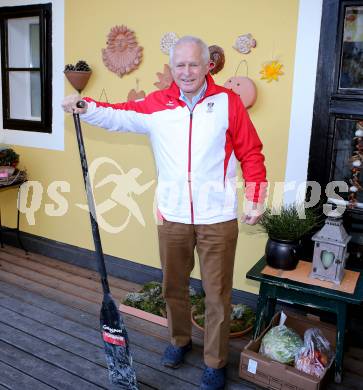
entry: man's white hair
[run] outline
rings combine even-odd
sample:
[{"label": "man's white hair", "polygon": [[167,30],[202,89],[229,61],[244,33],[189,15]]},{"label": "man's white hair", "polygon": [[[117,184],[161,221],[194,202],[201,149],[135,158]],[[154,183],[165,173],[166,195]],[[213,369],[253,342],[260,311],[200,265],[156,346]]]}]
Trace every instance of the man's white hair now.
[{"label": "man's white hair", "polygon": [[174,46],[172,46],[169,52],[169,62],[170,66],[173,66],[173,60],[174,56],[175,48],[183,44],[189,43],[193,43],[199,46],[201,50],[202,57],[204,64],[207,64],[210,60],[210,54],[209,49],[206,43],[199,38],[194,36],[183,36],[178,40]]}]

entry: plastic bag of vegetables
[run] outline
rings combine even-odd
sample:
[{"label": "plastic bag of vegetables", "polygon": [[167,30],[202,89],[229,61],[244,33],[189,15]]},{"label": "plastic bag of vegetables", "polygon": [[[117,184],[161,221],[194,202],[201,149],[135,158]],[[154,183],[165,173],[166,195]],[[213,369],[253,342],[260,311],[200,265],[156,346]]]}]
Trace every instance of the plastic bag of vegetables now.
[{"label": "plastic bag of vegetables", "polygon": [[268,331],[262,339],[259,353],[271,359],[279,362],[285,364],[293,364],[295,360],[295,356],[303,346],[303,342],[300,336],[293,330],[289,328],[284,325],[280,325],[272,328]]},{"label": "plastic bag of vegetables", "polygon": [[324,374],[326,368],[333,357],[333,350],[329,342],[325,337],[319,328],[310,328],[305,331],[304,338],[304,346],[298,353],[295,358],[295,366],[297,369],[306,373],[320,377]]}]

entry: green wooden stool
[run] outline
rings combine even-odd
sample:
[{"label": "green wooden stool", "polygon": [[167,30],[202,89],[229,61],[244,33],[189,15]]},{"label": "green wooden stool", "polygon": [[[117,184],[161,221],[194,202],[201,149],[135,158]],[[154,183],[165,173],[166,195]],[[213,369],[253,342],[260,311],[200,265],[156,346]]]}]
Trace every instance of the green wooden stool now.
[{"label": "green wooden stool", "polygon": [[362,272],[360,275],[353,295],[335,290],[307,284],[283,278],[266,275],[261,273],[266,265],[264,257],[246,274],[247,279],[255,280],[260,282],[260,288],[256,316],[256,321],[254,331],[254,338],[257,338],[265,325],[269,323],[275,311],[276,301],[279,300],[292,304],[298,304],[318,309],[335,313],[337,317],[336,352],[335,363],[335,382],[340,384],[342,376],[342,369],[344,350],[344,337],[346,325],[347,304],[353,304],[360,305],[363,301],[363,281]]}]

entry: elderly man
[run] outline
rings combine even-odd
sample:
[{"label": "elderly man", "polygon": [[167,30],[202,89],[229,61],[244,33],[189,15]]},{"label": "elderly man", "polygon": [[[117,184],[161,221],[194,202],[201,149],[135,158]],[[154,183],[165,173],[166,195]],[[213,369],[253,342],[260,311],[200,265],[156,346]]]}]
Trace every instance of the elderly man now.
[{"label": "elderly man", "polygon": [[215,84],[209,73],[210,65],[208,46],[197,37],[186,36],[179,40],[170,52],[170,63],[174,82],[169,89],[153,92],[141,101],[113,104],[97,102],[90,98],[83,98],[88,103],[84,109],[76,108],[77,97],[67,97],[62,105],[66,112],[80,112],[82,121],[113,131],[129,131],[146,134],[150,137],[156,163],[158,179],[158,213],[163,222],[158,227],[159,246],[163,275],[163,293],[166,301],[171,343],[164,352],[161,364],[175,369],[183,362],[185,354],[192,348],[189,291],[189,278],[194,265],[194,251],[196,247],[199,258],[203,286],[206,296],[204,351],[205,368],[201,382],[201,390],[223,389],[225,384],[225,368],[227,364],[231,296],[235,251],[238,234],[236,184],[236,159],[240,161],[246,185],[245,213],[241,221],[252,225],[258,222],[260,206],[264,200],[266,185],[266,174],[261,142],[239,97],[231,91]]}]

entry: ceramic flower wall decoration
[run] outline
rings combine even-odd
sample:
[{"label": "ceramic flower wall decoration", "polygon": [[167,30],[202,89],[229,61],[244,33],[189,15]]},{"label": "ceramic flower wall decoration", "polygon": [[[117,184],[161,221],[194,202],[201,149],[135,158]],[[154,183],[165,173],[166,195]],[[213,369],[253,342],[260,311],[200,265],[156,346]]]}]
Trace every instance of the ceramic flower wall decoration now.
[{"label": "ceramic flower wall decoration", "polygon": [[247,54],[250,53],[251,49],[256,47],[257,41],[253,38],[252,34],[248,33],[243,35],[238,36],[233,47],[235,49],[239,52],[243,54]]},{"label": "ceramic flower wall decoration", "polygon": [[177,34],[173,32],[166,32],[162,37],[160,43],[160,48],[163,53],[167,55],[169,55],[169,54],[171,47],[173,47],[178,40],[179,38]]},{"label": "ceramic flower wall decoration", "polygon": [[276,60],[274,60],[264,64],[262,69],[259,73],[262,75],[260,79],[265,80],[270,83],[272,80],[278,81],[279,77],[280,76],[284,74],[282,71],[283,64]]},{"label": "ceramic flower wall decoration", "polygon": [[161,72],[157,72],[157,74],[156,74],[159,80],[159,81],[154,83],[154,84],[157,88],[161,90],[169,88],[173,81],[173,77],[169,65],[165,64],[164,65],[164,69],[162,73]]},{"label": "ceramic flower wall decoration", "polygon": [[224,51],[221,47],[216,45],[211,45],[213,46],[209,46],[210,58],[212,65],[210,72],[212,75],[216,74],[223,69],[225,62],[225,58]]},{"label": "ceramic flower wall decoration", "polygon": [[105,66],[111,71],[121,77],[125,74],[129,73],[138,67],[142,59],[142,54],[143,48],[138,45],[134,32],[127,27],[123,25],[121,26],[114,26],[110,31],[108,35],[107,45],[106,49],[102,49],[102,58]]}]

